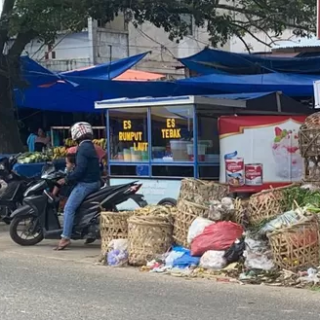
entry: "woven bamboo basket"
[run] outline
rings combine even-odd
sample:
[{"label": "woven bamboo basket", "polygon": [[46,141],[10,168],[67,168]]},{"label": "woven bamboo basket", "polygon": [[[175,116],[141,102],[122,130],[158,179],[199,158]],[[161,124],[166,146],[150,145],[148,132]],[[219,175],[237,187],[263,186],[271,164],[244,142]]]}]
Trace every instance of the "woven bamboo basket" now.
[{"label": "woven bamboo basket", "polygon": [[201,204],[196,204],[186,200],[180,200],[177,206],[178,210],[174,217],[173,234],[173,238],[176,244],[181,245],[185,247],[190,247],[187,241],[187,237],[189,229],[194,220],[198,217],[204,217],[204,218],[208,217],[209,211],[209,206],[199,205]]},{"label": "woven bamboo basket", "polygon": [[315,127],[311,128],[305,125],[302,125],[299,130],[298,135],[299,147],[301,155],[303,158],[310,157],[315,157],[320,156],[320,127]]},{"label": "woven bamboo basket", "polygon": [[228,195],[228,185],[224,184],[220,184],[215,182],[209,181],[200,180],[191,178],[186,178],[181,181],[180,193],[178,198],[178,202],[181,200],[185,200],[199,204],[207,203],[211,200],[220,200]]},{"label": "woven bamboo basket", "polygon": [[318,221],[314,216],[309,218],[306,218],[294,225],[288,228],[276,231],[268,235],[270,244],[273,252],[274,262],[279,268],[294,271],[311,267],[318,267],[319,263],[319,228]]},{"label": "woven bamboo basket", "polygon": [[319,156],[306,156],[304,159],[304,176],[303,180],[306,182],[319,183],[320,181],[320,153]]},{"label": "woven bamboo basket", "polygon": [[100,224],[101,244],[101,258],[104,258],[107,252],[109,251],[108,248],[110,241],[117,239],[128,239],[128,218],[135,212],[131,211],[127,211],[125,212],[101,212]]},{"label": "woven bamboo basket", "polygon": [[243,225],[247,223],[247,214],[248,216],[247,210],[248,212],[249,199],[244,199],[236,198],[234,201],[235,212],[231,220],[241,225]]},{"label": "woven bamboo basket", "polygon": [[165,253],[172,245],[172,224],[166,217],[146,216],[133,216],[128,219],[128,243],[129,263],[132,265],[141,266],[146,264],[149,259],[153,259],[156,255]]},{"label": "woven bamboo basket", "polygon": [[284,196],[283,191],[286,189],[291,188],[297,186],[297,184],[292,184],[288,186],[265,190],[251,196],[249,200],[247,214],[248,212],[248,220],[251,225],[258,225],[262,222],[266,220],[272,219],[281,214],[285,211],[287,205],[284,200]]}]

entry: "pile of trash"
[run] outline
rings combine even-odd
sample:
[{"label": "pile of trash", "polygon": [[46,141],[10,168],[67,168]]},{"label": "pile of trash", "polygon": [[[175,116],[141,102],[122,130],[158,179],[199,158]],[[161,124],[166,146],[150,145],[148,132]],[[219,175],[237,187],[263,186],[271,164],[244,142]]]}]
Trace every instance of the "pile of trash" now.
[{"label": "pile of trash", "polygon": [[141,271],[146,271],[170,274],[176,276],[191,278],[202,278],[211,279],[216,281],[271,285],[278,286],[289,286],[299,288],[319,286],[320,280],[318,270],[313,266],[298,272],[294,272],[287,270],[280,270],[274,260],[274,253],[270,246],[268,235],[293,226],[311,215],[320,213],[316,205],[310,203],[302,207],[295,203],[296,210],[289,210],[268,221],[264,221],[260,226],[249,226],[245,227],[229,220],[233,209],[232,199],[226,197],[221,201],[212,202],[208,218],[197,217],[190,226],[187,239],[190,249],[176,246],[169,252],[150,261]]},{"label": "pile of trash", "polygon": [[305,271],[300,271],[295,273],[291,271],[287,270],[263,272],[256,272],[252,270],[248,272],[240,274],[239,279],[240,283],[249,284],[262,284],[270,286],[279,286],[299,288],[320,288],[320,273],[319,269],[310,268]]},{"label": "pile of trash", "polygon": [[[320,192],[309,187],[290,188],[283,199],[288,202],[286,206],[287,211],[274,214],[272,218],[259,224],[245,225],[234,222],[235,211],[234,200],[228,197],[224,197],[220,200],[212,200],[206,214],[193,220],[189,228],[185,231],[186,247],[174,245],[168,251],[151,257],[141,271],[160,273],[189,278],[202,278],[225,282],[234,282],[242,284],[262,284],[276,286],[287,286],[299,288],[312,287],[320,287],[320,273],[317,268],[318,260],[314,259],[312,263],[308,260],[302,268],[299,264],[299,256],[296,269],[293,261],[291,270],[282,268],[275,256],[274,245],[271,240],[270,236],[283,232],[304,221],[316,217],[320,214]],[[117,239],[110,242],[107,255],[107,265],[115,267],[121,267],[129,264],[127,239]],[[164,209],[160,212],[158,207],[156,213],[174,218],[178,212],[176,208]],[[141,211],[141,215],[146,216],[155,210],[147,208]],[[303,238],[307,234],[311,240],[315,242],[313,235],[304,231],[300,233]],[[299,246],[303,239],[296,236],[293,241]]]}]

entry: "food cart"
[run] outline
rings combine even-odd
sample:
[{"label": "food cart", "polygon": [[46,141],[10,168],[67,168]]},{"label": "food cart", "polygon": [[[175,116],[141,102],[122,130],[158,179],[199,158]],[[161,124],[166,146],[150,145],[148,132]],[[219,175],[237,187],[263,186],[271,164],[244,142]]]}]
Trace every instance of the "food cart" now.
[{"label": "food cart", "polygon": [[[304,108],[295,108],[298,114],[292,117],[292,112],[281,112],[282,106],[276,103],[280,101],[278,93],[274,93],[274,111],[270,107],[270,100],[265,111],[258,110],[262,103],[256,104],[256,109],[244,99],[232,99],[227,97],[213,96],[190,96],[159,98],[119,99],[96,102],[95,109],[106,109],[108,145],[107,149],[110,184],[114,185],[139,180],[144,185],[140,191],[144,194],[146,201],[152,204],[172,202],[178,197],[181,179],[189,177],[214,180],[230,184],[232,192],[252,193],[273,185],[290,183],[294,179],[299,179],[298,175],[293,179],[289,173],[278,179],[269,179],[262,172],[260,181],[253,173],[255,179],[246,179],[246,165],[249,175],[251,167],[258,171],[266,167],[268,176],[273,169],[267,163],[274,163],[267,152],[261,153],[261,146],[259,150],[260,159],[250,145],[258,146],[257,140],[251,141],[246,141],[239,136],[234,141],[234,137],[248,131],[251,138],[255,137],[250,130],[250,122],[255,129],[270,127],[272,133],[276,123],[283,123],[287,125],[286,130],[296,129],[304,119],[306,115],[299,115],[304,112]],[[261,135],[262,130],[258,132],[257,137],[266,140],[271,138],[269,145],[272,153],[272,145],[273,137]],[[282,164],[290,167],[288,156]],[[260,97],[266,97],[272,93],[263,93]],[[262,164],[262,168],[253,166],[257,163]],[[128,204],[124,204],[128,210]]]}]

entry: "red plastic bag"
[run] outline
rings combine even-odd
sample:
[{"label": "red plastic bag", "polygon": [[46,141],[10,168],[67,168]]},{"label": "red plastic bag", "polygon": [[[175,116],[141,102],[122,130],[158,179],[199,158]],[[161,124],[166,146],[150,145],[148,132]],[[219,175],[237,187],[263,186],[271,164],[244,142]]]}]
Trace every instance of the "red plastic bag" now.
[{"label": "red plastic bag", "polygon": [[191,252],[192,256],[201,256],[207,251],[211,250],[220,251],[228,249],[232,246],[236,239],[240,238],[244,231],[241,225],[228,221],[221,221],[214,224],[208,226],[204,229],[203,233],[199,235],[194,238],[191,244]]}]

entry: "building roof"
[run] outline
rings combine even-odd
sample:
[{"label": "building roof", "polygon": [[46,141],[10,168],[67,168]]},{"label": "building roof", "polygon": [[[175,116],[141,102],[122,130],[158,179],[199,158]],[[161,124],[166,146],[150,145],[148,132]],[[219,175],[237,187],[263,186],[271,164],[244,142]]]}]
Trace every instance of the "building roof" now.
[{"label": "building roof", "polygon": [[311,37],[313,38],[300,38],[292,40],[287,40],[279,41],[271,47],[274,49],[296,48],[311,47],[320,47],[320,40],[319,40],[315,37]]},{"label": "building roof", "polygon": [[153,73],[137,70],[135,70],[129,69],[117,77],[112,80],[125,81],[143,81],[154,80],[158,80],[165,77],[163,74]]}]

